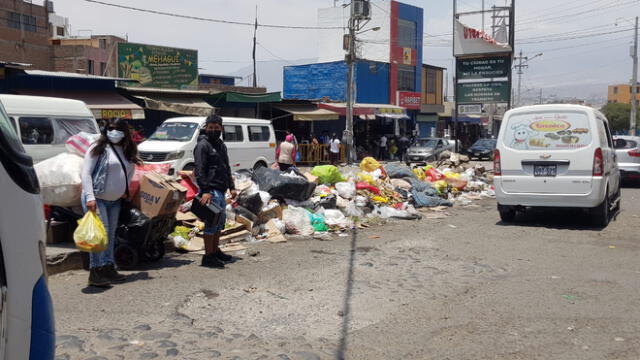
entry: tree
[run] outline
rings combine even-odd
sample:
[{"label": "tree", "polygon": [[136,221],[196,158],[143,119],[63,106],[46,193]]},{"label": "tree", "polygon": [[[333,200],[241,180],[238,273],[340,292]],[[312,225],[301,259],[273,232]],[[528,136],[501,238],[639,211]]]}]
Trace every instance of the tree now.
[{"label": "tree", "polygon": [[[623,133],[627,134],[629,130],[629,121],[631,108],[631,104],[614,103],[610,103],[603,106],[601,110],[606,117],[609,121],[610,127],[612,132],[617,133]],[[636,119],[636,124],[638,124],[640,117],[640,113],[638,113]]]}]

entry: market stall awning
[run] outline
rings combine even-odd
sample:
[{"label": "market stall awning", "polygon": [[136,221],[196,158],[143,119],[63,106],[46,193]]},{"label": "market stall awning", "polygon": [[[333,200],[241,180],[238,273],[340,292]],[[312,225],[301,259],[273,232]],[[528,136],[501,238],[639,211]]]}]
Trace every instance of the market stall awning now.
[{"label": "market stall awning", "polygon": [[301,105],[278,105],[273,107],[289,113],[293,115],[293,121],[314,121],[335,120],[339,120],[339,114],[335,112],[325,109],[318,108],[316,105],[308,104]]},{"label": "market stall awning", "polygon": [[281,92],[259,93],[255,94],[249,93],[245,93],[226,91],[222,92],[208,96],[207,98],[214,102],[220,101],[246,103],[254,103],[277,102],[281,102]]},{"label": "market stall awning", "polygon": [[[353,110],[353,115],[361,118],[364,114],[368,120],[371,117],[369,115],[397,119],[405,119],[409,118],[406,113],[406,109],[400,106],[385,104],[363,104],[355,103]],[[324,109],[330,110],[344,116],[346,115],[346,103],[319,103],[318,106]]]},{"label": "market stall awning", "polygon": [[200,97],[180,97],[168,95],[151,95],[143,96],[135,95],[136,98],[143,100],[147,109],[153,110],[173,112],[186,115],[201,116],[208,116],[213,112],[214,108]]},{"label": "market stall awning", "polygon": [[127,119],[144,119],[145,117],[143,108],[135,104],[116,92],[102,91],[63,91],[39,89],[19,89],[18,93],[24,95],[55,97],[79,100],[85,102],[94,115],[95,119],[105,119],[117,117]]}]

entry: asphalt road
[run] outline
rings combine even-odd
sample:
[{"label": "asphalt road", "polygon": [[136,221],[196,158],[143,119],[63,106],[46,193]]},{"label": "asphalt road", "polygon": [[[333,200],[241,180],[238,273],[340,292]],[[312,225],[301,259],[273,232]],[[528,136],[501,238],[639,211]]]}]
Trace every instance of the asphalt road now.
[{"label": "asphalt road", "polygon": [[415,221],[396,221],[348,236],[325,239],[295,239],[283,244],[260,243],[250,246],[261,253],[220,270],[200,268],[198,255],[173,255],[151,267],[129,274],[129,282],[98,293],[85,288],[87,272],[63,273],[49,278],[56,313],[57,359],[342,359],[640,359],[640,240],[637,235],[640,210],[640,189],[623,189],[622,211],[606,229],[591,228],[584,214],[565,211],[539,213],[518,219],[518,225],[500,224],[494,201],[483,200],[470,207],[454,207],[446,218]]}]

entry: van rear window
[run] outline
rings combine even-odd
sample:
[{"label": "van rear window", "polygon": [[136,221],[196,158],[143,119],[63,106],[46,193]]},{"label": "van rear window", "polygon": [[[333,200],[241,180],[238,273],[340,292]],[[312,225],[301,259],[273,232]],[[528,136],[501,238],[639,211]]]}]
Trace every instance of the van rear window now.
[{"label": "van rear window", "polygon": [[547,113],[532,113],[518,114],[510,117],[504,132],[503,139],[505,146],[518,150],[558,150],[577,149],[589,146],[592,141],[592,130],[589,123],[589,119],[586,114],[577,112],[549,112]]}]

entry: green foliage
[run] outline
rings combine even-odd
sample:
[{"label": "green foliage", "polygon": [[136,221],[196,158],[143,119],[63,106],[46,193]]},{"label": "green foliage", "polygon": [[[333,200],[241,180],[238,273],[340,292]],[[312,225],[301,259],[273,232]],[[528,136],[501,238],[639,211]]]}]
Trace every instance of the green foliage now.
[{"label": "green foliage", "polygon": [[[601,110],[606,117],[609,121],[610,126],[612,132],[628,132],[629,128],[629,120],[631,108],[631,104],[610,103],[605,105]],[[640,113],[638,113],[636,117],[636,123],[638,123],[640,119]]]}]

